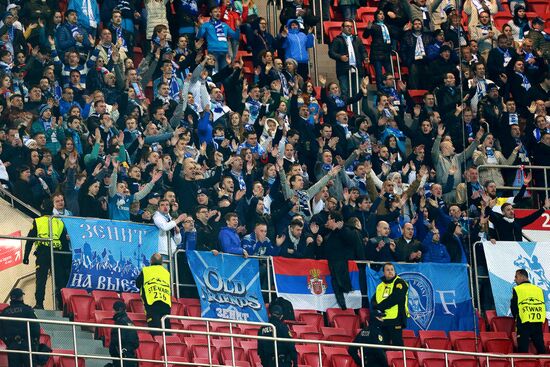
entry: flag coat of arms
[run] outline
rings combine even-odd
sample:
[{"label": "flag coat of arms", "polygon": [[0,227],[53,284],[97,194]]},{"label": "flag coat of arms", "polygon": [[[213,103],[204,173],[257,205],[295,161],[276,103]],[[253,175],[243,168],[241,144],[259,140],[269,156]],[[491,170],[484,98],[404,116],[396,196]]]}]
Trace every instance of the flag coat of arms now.
[{"label": "flag coat of arms", "polygon": [[[292,259],[277,257],[273,257],[273,264],[275,276],[275,284],[278,296],[289,300],[292,304],[294,309],[312,309],[325,312],[327,308],[339,307],[335,297],[331,281],[331,276],[327,260]],[[361,295],[359,283],[359,272],[356,262],[350,261],[348,265],[352,287],[352,291],[344,294],[348,308],[361,308]]]}]

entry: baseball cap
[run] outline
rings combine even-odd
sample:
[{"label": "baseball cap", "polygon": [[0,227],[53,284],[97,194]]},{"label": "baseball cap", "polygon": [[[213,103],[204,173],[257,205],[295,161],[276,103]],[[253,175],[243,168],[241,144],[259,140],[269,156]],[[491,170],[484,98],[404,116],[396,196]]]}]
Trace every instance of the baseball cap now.
[{"label": "baseball cap", "polygon": [[152,192],[154,193],[149,193],[147,197],[147,201],[148,200],[156,198],[160,198],[162,196],[157,192]]},{"label": "baseball cap", "polygon": [[21,288],[15,288],[10,292],[9,297],[10,295],[10,299],[18,299],[24,296],[25,294]]},{"label": "baseball cap", "polygon": [[202,194],[207,195],[208,195],[208,191],[205,189],[203,188],[199,188],[201,189],[197,190],[197,196]]}]

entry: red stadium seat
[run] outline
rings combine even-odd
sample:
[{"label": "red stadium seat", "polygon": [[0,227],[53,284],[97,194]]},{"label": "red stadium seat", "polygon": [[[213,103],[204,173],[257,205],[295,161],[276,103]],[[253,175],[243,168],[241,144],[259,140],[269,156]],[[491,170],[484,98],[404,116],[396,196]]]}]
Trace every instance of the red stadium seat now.
[{"label": "red stadium seat", "polygon": [[489,358],[489,365],[487,362],[487,358],[483,357],[479,357],[480,366],[483,367],[511,367],[511,362],[507,359],[505,359]]},{"label": "red stadium seat", "polygon": [[333,367],[353,367],[356,365],[355,364],[352,358],[349,354],[336,354],[332,356],[331,361]]},{"label": "red stadium seat", "polygon": [[418,362],[421,367],[446,367],[445,355],[441,353],[425,352],[416,352]]},{"label": "red stadium seat", "polygon": [[293,325],[292,328],[292,332],[293,330],[296,334],[298,338],[301,338],[301,335],[306,332],[318,332],[318,329],[313,326],[307,325]]},{"label": "red stadium seat", "polygon": [[187,306],[192,305],[199,305],[200,307],[200,300],[196,298],[178,298],[177,300],[178,302]]},{"label": "red stadium seat", "polygon": [[[209,367],[213,364],[211,364],[209,359],[207,358],[193,358],[193,363],[199,364],[199,366]],[[219,363],[216,361],[212,361],[212,363]]]},{"label": "red stadium seat", "polygon": [[201,307],[200,305],[192,304],[190,305],[186,305],[186,308],[187,316],[196,317],[201,317]]},{"label": "red stadium seat", "polygon": [[223,362],[225,366],[245,367],[251,367],[250,362],[249,362],[245,360],[235,360],[234,362],[230,359],[226,360],[223,361]]},{"label": "red stadium seat", "polygon": [[540,367],[541,365],[541,363],[536,359],[514,359],[514,366],[517,367]]},{"label": "red stadium seat", "polygon": [[343,314],[341,315],[335,315],[333,318],[334,325],[336,328],[340,328],[344,329],[347,335],[354,336],[357,334],[357,331],[360,327],[360,321],[358,316],[354,314],[352,315]]},{"label": "red stadium seat", "polygon": [[346,336],[348,335],[344,329],[340,328],[326,327],[322,327],[321,329],[321,333],[326,337],[333,335],[341,335]]},{"label": "red stadium seat", "polygon": [[431,349],[449,350],[452,349],[450,341],[446,338],[434,337],[432,338],[426,338],[425,341],[425,347]]},{"label": "red stadium seat", "polygon": [[[208,345],[191,345],[191,355],[195,358],[204,358],[208,359],[209,357],[209,349]],[[217,362],[217,350],[214,346],[210,346],[210,351],[212,358],[213,362]]]},{"label": "red stadium seat", "polygon": [[357,18],[361,20],[361,22],[368,23],[369,21],[374,22],[374,12],[375,12],[377,8],[375,7],[360,7],[357,11]]},{"label": "red stadium seat", "polygon": [[453,348],[458,351],[471,352],[481,352],[481,344],[477,338],[463,338],[455,340],[455,346],[454,344]]},{"label": "red stadium seat", "polygon": [[[143,359],[147,359],[159,361],[161,360],[161,349],[159,345],[156,341],[152,340],[140,340],[139,347],[137,350],[137,357]],[[162,363],[144,362],[139,362],[139,367],[158,367],[162,366]]]},{"label": "red stadium seat", "polygon": [[136,313],[140,313],[144,314],[145,312],[143,301],[140,299],[130,299],[127,303],[128,308],[127,306],[129,312]]},{"label": "red stadium seat", "polygon": [[44,344],[51,348],[52,344],[51,343],[51,337],[47,334],[43,334],[41,333],[39,340],[40,345],[41,344]]},{"label": "red stadium seat", "polygon": [[[110,325],[114,324],[113,315],[114,317],[114,311],[108,311],[96,310],[94,313],[94,319],[95,323],[102,324]],[[103,340],[103,344],[106,348],[109,346],[111,334],[111,328],[103,327],[98,327],[95,331],[98,339]]]},{"label": "red stadium seat", "polygon": [[414,330],[404,329],[403,332],[403,337],[404,345],[408,347],[420,347],[420,339],[415,335]]},{"label": "red stadium seat", "polygon": [[[403,356],[403,352],[399,351],[387,351],[386,354],[389,367],[404,367],[405,363]],[[406,357],[407,367],[419,367],[418,362],[414,355],[412,351],[406,351]]]},{"label": "red stadium seat", "polygon": [[72,308],[70,304],[70,297],[74,295],[88,295],[88,292],[84,289],[66,288],[62,288],[61,291],[61,295],[63,306],[63,315],[66,316],[70,316],[73,312]]},{"label": "red stadium seat", "polygon": [[0,367],[8,367],[8,356],[6,352],[5,351],[7,348],[3,341],[1,339],[0,342]]},{"label": "red stadium seat", "polygon": [[0,312],[1,312],[8,307],[9,307],[9,304],[7,303],[0,303]]},{"label": "red stadium seat", "polygon": [[98,304],[100,299],[110,297],[115,298],[119,298],[119,294],[113,291],[95,290],[94,289],[91,293],[91,294],[93,298],[97,305]]},{"label": "red stadium seat", "polygon": [[98,302],[96,300],[96,308],[99,310],[108,311],[113,310],[113,305],[117,302],[122,300],[118,297],[101,297]]},{"label": "red stadium seat", "polygon": [[[225,346],[226,347],[221,347],[219,350],[221,360],[233,360],[232,349],[229,345],[229,347]],[[246,356],[244,348],[240,347],[233,347],[234,355],[234,359],[237,360],[242,360],[246,359]]]},{"label": "red stadium seat", "polygon": [[370,309],[366,308],[360,308],[359,311],[359,316],[361,325],[366,327],[367,326],[369,325],[370,315]]},{"label": "red stadium seat", "polygon": [[355,316],[353,309],[349,309],[343,310],[339,308],[328,308],[326,311],[327,320],[329,326],[334,326],[334,317],[337,315],[353,315]]},{"label": "red stadium seat", "polygon": [[303,332],[299,338],[299,339],[310,340],[323,340],[324,338],[323,334],[322,334],[319,332]]},{"label": "red stadium seat", "polygon": [[450,354],[448,355],[449,367],[478,367],[478,363],[477,359],[473,356],[464,355]]},{"label": "red stadium seat", "polygon": [[489,326],[493,318],[497,316],[496,310],[486,310],[485,313],[485,318],[487,322],[487,323]]},{"label": "red stadium seat", "polygon": [[319,331],[324,324],[323,317],[321,314],[310,311],[312,312],[305,313],[301,313],[299,316],[299,321],[301,321],[309,325],[316,327],[318,331]]},{"label": "red stadium seat", "polygon": [[308,365],[316,367],[328,367],[330,364],[330,362],[322,352],[321,355],[321,360],[320,362],[320,357],[318,352],[314,352],[316,353],[306,353],[301,356],[303,362]]},{"label": "red stadium seat", "polygon": [[168,356],[167,360],[168,362],[168,367],[179,367],[183,365],[179,364],[172,364],[169,362],[176,362],[189,363],[190,361],[187,356],[183,357],[177,356]]},{"label": "red stadium seat", "polygon": [[497,317],[493,317],[490,323],[490,327],[492,331],[499,332],[499,331],[506,332],[509,337],[515,329],[515,321],[513,317],[501,316],[495,316]]},{"label": "red stadium seat", "polygon": [[77,361],[78,361],[78,366],[73,357],[68,357],[60,356],[59,358],[59,362],[58,366],[61,367],[76,367],[76,366],[80,367],[84,367],[86,366],[85,361],[84,359],[79,357]]},{"label": "red stadium seat", "polygon": [[185,316],[186,314],[186,307],[185,305],[178,302],[172,302],[171,311],[170,315]]},{"label": "red stadium seat", "polygon": [[422,347],[423,346],[425,346],[426,339],[429,338],[447,338],[445,331],[439,330],[421,330],[418,332]]},{"label": "red stadium seat", "polygon": [[449,334],[449,339],[454,349],[456,340],[468,338],[476,338],[476,336],[475,332],[471,331],[450,331]]},{"label": "red stadium seat", "polygon": [[341,33],[341,22],[325,21],[323,24],[325,35],[327,35],[331,43],[333,39]]},{"label": "red stadium seat", "polygon": [[124,292],[120,294],[121,299],[128,305],[129,301],[131,300],[140,299],[141,301],[141,295],[138,293],[136,293]]},{"label": "red stadium seat", "polygon": [[73,315],[72,320],[76,322],[93,322],[94,318],[93,316],[95,309],[95,303],[93,298],[89,295],[81,295],[77,294],[70,297],[70,303]]},{"label": "red stadium seat", "polygon": [[483,345],[484,352],[491,353],[509,354],[513,352],[513,343],[511,339],[507,338],[503,338],[499,339],[495,338],[496,339],[491,339],[486,341]]},{"label": "red stadium seat", "polygon": [[530,12],[534,12],[542,15],[543,14],[548,13],[550,9],[550,6],[547,0],[532,0],[527,3],[527,8]]}]

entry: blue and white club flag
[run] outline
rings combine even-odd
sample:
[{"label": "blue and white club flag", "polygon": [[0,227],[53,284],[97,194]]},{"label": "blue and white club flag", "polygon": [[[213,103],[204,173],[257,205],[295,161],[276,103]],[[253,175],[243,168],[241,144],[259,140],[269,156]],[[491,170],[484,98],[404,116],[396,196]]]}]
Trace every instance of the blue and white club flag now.
[{"label": "blue and white club flag", "polygon": [[210,252],[194,251],[187,251],[188,262],[198,289],[201,303],[201,316],[207,318],[214,318],[244,321],[267,322],[268,318],[261,291],[259,261],[253,258],[246,259],[240,256],[225,254],[214,255]]},{"label": "blue and white club flag", "polygon": [[138,292],[135,281],[143,266],[148,266],[151,255],[158,251],[158,227],[125,222],[96,219],[65,217],[62,219],[70,236],[73,256],[71,273],[67,287],[72,288],[83,288],[89,290],[109,290],[119,292]]},{"label": "blue and white club flag", "polygon": [[[444,330],[448,331],[457,330],[469,331],[474,330],[475,322],[474,313],[470,291],[467,264],[441,264],[431,263],[409,264],[400,264],[394,263],[396,274],[408,283],[409,288],[408,293],[408,306],[410,314],[407,323],[407,329],[418,330]],[[382,269],[378,272],[366,267],[368,295],[370,300],[374,296],[378,285],[383,274]]]},{"label": "blue and white club flag", "polygon": [[510,307],[513,287],[515,286],[514,279],[516,270],[520,269],[524,269],[528,272],[530,282],[542,288],[544,294],[547,313],[546,317],[550,319],[550,280],[546,277],[546,272],[550,273],[550,242],[498,242],[494,244],[486,240],[483,245],[496,311],[498,316],[511,316]]}]

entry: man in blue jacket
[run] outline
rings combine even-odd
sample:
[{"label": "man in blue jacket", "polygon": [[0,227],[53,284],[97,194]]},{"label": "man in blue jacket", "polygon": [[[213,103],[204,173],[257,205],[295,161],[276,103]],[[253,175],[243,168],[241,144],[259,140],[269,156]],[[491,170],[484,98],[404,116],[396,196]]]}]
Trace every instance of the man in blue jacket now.
[{"label": "man in blue jacket", "polygon": [[308,79],[309,70],[308,65],[309,58],[308,49],[313,47],[314,43],[313,27],[309,27],[307,35],[300,31],[300,23],[295,19],[290,19],[280,35],[282,43],[282,48],[285,49],[285,59],[294,59],[298,64],[297,72],[306,80]]},{"label": "man in blue jacket", "polygon": [[236,23],[237,30],[233,31],[228,25],[220,20],[221,14],[219,6],[216,6],[211,9],[210,14],[211,16],[210,21],[203,23],[200,27],[196,37],[197,39],[204,38],[207,42],[207,47],[208,53],[213,55],[216,60],[216,70],[219,71],[228,65],[225,59],[228,52],[228,36],[235,40],[238,40],[240,36],[239,28],[240,24]]},{"label": "man in blue jacket", "polygon": [[56,31],[55,38],[55,42],[57,50],[61,54],[65,53],[69,48],[84,49],[92,48],[86,29],[79,24],[78,23],[78,19],[77,12],[72,9],[68,9],[65,13],[66,22],[61,25]]},{"label": "man in blue jacket", "polygon": [[241,255],[247,258],[248,256],[248,252],[242,248],[240,239],[237,230],[239,223],[237,214],[233,212],[230,212],[225,215],[226,226],[221,228],[219,233],[218,238],[222,252],[230,254]]}]

